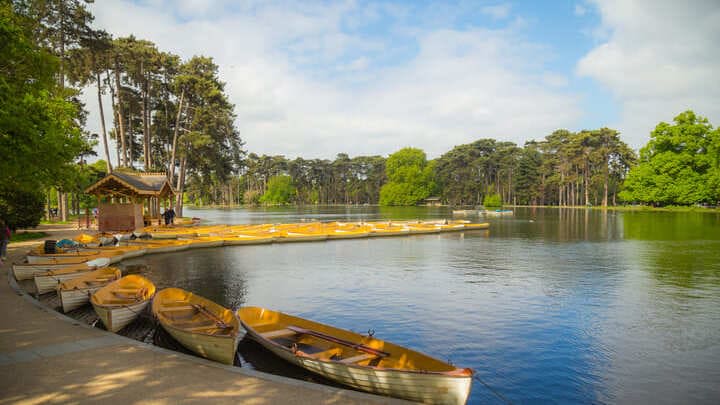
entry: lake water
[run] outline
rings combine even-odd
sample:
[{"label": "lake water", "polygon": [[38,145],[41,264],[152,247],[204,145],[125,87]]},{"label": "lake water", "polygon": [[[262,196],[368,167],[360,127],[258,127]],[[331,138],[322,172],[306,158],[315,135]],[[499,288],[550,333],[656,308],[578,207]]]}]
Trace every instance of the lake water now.
[{"label": "lake water", "polygon": [[[490,218],[490,230],[447,234],[308,243],[226,247],[149,256],[125,262],[148,265],[147,275],[161,287],[174,286],[188,289],[232,308],[241,305],[263,306],[361,332],[376,330],[376,336],[476,370],[477,376],[513,403],[720,403],[720,217],[717,213],[605,212],[595,210],[519,208],[512,217]],[[451,218],[451,212],[445,208],[314,207],[246,210],[186,210],[185,216],[198,216],[215,223],[240,223],[431,218]],[[244,366],[312,380],[246,341],[239,347]],[[488,388],[475,381],[469,403],[503,403]]]}]

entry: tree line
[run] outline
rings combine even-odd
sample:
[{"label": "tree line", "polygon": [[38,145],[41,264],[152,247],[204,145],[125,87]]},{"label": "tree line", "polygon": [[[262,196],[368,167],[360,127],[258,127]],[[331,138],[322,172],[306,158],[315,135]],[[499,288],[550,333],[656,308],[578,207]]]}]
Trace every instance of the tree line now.
[{"label": "tree line", "polygon": [[455,206],[481,205],[489,197],[497,198],[507,204],[540,205],[614,205],[626,174],[637,160],[635,152],[619,138],[619,132],[606,128],[576,132],[557,130],[540,141],[530,141],[521,147],[511,142],[483,139],[455,147],[436,159],[428,160],[424,151],[416,148],[405,148],[385,158],[381,156],[360,156],[351,158],[346,154],[338,154],[335,160],[288,159],[283,156],[258,156],[251,153],[245,161],[243,171],[232,184],[236,191],[232,193],[217,193],[224,185],[200,185],[201,181],[191,187],[188,197],[197,204],[250,204],[265,203],[414,205],[431,196],[437,196],[445,203]]},{"label": "tree line", "polygon": [[[501,205],[606,206],[633,203],[656,206],[701,204],[714,205],[720,201],[720,129],[714,129],[707,119],[687,110],[675,117],[672,123],[660,122],[650,135],[650,140],[638,156],[620,137],[618,131],[608,128],[578,131],[556,130],[539,141],[531,140],[520,147],[516,143],[485,139],[457,146],[435,159],[429,160],[420,148],[404,148],[385,158],[381,156],[360,156],[352,158],[345,154],[338,154],[335,160],[288,159],[283,156],[259,156],[251,153],[245,161],[241,173],[225,185],[193,182],[188,197],[196,204],[356,204],[415,205],[432,196],[439,197],[442,202],[454,206]],[[217,192],[231,187],[235,192]]]}]

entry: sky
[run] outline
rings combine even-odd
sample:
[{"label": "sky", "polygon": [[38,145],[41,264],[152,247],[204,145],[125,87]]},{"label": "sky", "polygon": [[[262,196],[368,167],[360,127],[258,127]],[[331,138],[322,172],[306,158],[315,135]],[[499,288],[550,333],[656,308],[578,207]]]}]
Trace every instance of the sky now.
[{"label": "sky", "polygon": [[[617,129],[624,141],[637,150],[648,141],[651,130],[661,121],[669,122],[680,112],[691,109],[720,126],[720,4],[717,0],[681,2],[674,0],[481,1],[364,1],[102,0],[90,5],[97,26],[117,37],[133,34],[187,60],[195,54],[213,57],[237,115],[237,127],[249,153],[332,159],[338,154],[386,156],[405,146],[419,147],[433,159],[457,146],[483,137],[518,143],[541,139],[556,129],[580,130],[607,127]],[[98,133],[100,128],[96,94],[92,88],[84,96],[89,111],[88,130]]]}]

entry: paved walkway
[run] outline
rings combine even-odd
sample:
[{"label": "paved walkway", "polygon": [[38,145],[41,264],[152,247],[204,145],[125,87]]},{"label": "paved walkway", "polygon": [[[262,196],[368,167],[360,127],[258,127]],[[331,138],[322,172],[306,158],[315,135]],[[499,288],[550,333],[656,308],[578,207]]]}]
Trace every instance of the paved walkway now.
[{"label": "paved walkway", "polygon": [[[0,267],[0,370],[0,404],[13,403],[37,404],[44,403],[78,403],[97,402],[130,404],[135,403],[154,404],[195,403],[292,404],[330,404],[405,403],[403,401],[320,385],[224,365],[145,344],[81,324],[43,306],[27,295],[19,293],[10,286],[8,275],[13,261],[20,261],[30,246],[40,242],[11,243],[7,262]],[[51,234],[51,240],[72,237],[78,233],[74,225],[61,226],[44,226],[40,229]]]}]

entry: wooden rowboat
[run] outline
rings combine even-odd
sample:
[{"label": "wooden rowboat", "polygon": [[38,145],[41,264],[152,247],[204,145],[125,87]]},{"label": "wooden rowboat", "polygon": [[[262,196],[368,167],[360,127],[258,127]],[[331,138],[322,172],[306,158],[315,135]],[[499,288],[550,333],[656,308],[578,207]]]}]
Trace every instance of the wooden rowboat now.
[{"label": "wooden rowboat", "polygon": [[369,232],[361,229],[359,230],[349,230],[337,229],[333,231],[328,231],[327,236],[328,239],[345,239],[364,238],[369,236]]},{"label": "wooden rowboat", "polygon": [[224,245],[246,245],[261,244],[272,243],[274,239],[272,236],[266,236],[247,234],[231,234],[223,237]]},{"label": "wooden rowboat", "polygon": [[239,340],[243,336],[238,319],[232,311],[202,297],[178,288],[169,288],[159,291],[153,300],[152,311],[164,329],[186,348],[206,358],[226,364],[233,364]]},{"label": "wooden rowboat", "polygon": [[13,274],[17,281],[33,279],[36,276],[42,276],[47,272],[56,270],[74,268],[101,267],[107,266],[109,262],[107,258],[100,258],[88,260],[81,263],[49,264],[39,264],[17,263],[13,263]]},{"label": "wooden rowboat", "polygon": [[90,295],[111,282],[115,281],[121,277],[121,273],[120,269],[113,267],[108,267],[95,270],[72,280],[61,282],[57,287],[57,294],[60,300],[63,312],[68,312],[81,306],[89,302]]},{"label": "wooden rowboat", "polygon": [[330,379],[364,391],[424,402],[456,404],[464,404],[470,391],[473,373],[471,369],[461,369],[421,353],[371,337],[259,307],[243,307],[237,313],[243,326],[251,337],[272,352],[287,361]]},{"label": "wooden rowboat", "polygon": [[128,275],[103,287],[91,295],[90,301],[99,317],[105,326],[107,330],[114,332],[118,331],[136,319],[139,315],[149,304],[155,293],[155,286],[150,280],[138,275]]},{"label": "wooden rowboat", "polygon": [[60,264],[64,263],[66,264],[79,263],[87,260],[100,253],[98,250],[88,251],[75,251],[64,253],[47,254],[38,252],[35,250],[31,250],[27,256],[27,262],[30,264]]},{"label": "wooden rowboat", "polygon": [[97,269],[95,266],[88,266],[85,264],[82,264],[72,267],[48,271],[44,273],[33,275],[36,292],[38,295],[47,293],[56,290],[59,283],[84,276]]}]

